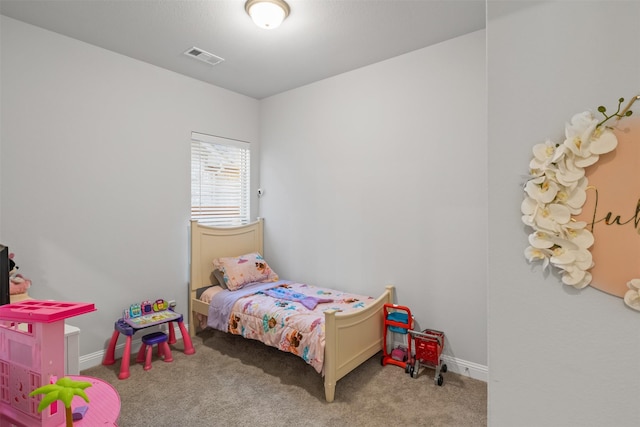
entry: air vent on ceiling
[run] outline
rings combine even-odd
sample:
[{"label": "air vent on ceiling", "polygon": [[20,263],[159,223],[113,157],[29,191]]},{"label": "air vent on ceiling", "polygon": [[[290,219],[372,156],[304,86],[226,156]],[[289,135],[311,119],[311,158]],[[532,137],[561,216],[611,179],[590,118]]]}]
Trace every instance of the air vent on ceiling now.
[{"label": "air vent on ceiling", "polygon": [[220,63],[224,61],[224,59],[201,49],[196,47],[192,47],[183,53],[186,55],[207,63],[211,65],[215,65]]}]

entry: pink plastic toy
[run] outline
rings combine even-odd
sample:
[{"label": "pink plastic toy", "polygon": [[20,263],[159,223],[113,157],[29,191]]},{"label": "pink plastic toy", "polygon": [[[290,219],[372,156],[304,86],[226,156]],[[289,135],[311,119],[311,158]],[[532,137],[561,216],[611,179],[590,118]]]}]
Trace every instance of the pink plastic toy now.
[{"label": "pink plastic toy", "polygon": [[[131,352],[133,336],[136,332],[142,329],[166,323],[168,327],[168,344],[176,344],[176,338],[175,333],[172,323],[177,322],[184,344],[183,354],[190,355],[195,353],[191,338],[183,322],[183,318],[182,314],[167,309],[157,310],[169,306],[166,301],[158,299],[152,306],[149,301],[144,301],[140,304],[134,304],[129,309],[125,309],[123,317],[117,320],[114,324],[114,330],[106,351],[102,364],[105,365],[111,365],[115,363],[115,348],[120,334],[124,334],[126,338],[118,379],[126,379],[130,377],[130,370]],[[149,303],[151,310],[148,314],[139,314],[133,315],[132,311],[138,311],[137,307],[145,307]],[[140,309],[141,313],[145,313],[145,309]],[[137,355],[136,360],[141,359]],[[168,363],[170,360],[165,359]],[[135,305],[136,310],[133,309]]]},{"label": "pink plastic toy", "polygon": [[28,397],[31,391],[45,384],[54,382],[64,376],[64,319],[91,312],[96,310],[93,303],[60,302],[35,300],[26,300],[17,303],[0,306],[0,427],[13,425],[35,427],[53,427],[64,423],[65,412],[63,407],[55,402],[40,413],[36,410],[42,396]]}]

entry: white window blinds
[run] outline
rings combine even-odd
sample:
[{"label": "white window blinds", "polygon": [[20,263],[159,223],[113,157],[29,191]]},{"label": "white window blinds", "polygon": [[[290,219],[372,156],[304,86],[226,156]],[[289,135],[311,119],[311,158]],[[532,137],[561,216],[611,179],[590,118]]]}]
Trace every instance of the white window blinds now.
[{"label": "white window blinds", "polygon": [[250,143],[193,132],[192,131],[191,152],[191,218],[206,225],[219,226],[237,226],[249,223],[250,183]]}]

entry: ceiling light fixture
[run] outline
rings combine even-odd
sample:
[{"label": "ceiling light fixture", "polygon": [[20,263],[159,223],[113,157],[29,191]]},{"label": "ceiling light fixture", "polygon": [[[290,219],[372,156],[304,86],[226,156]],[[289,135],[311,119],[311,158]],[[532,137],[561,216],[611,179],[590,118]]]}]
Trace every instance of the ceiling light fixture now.
[{"label": "ceiling light fixture", "polygon": [[248,0],[245,4],[245,9],[256,25],[264,29],[274,29],[278,27],[290,13],[290,6],[283,0]]}]

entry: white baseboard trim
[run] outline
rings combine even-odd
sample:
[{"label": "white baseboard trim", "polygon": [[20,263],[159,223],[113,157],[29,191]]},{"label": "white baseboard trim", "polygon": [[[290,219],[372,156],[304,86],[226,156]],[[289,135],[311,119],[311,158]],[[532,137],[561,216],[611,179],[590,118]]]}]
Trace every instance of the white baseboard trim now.
[{"label": "white baseboard trim", "polygon": [[448,372],[452,372],[461,375],[486,382],[488,382],[488,367],[486,366],[445,355],[441,355],[442,362],[447,365]]},{"label": "white baseboard trim", "polygon": [[[79,368],[82,375],[82,371],[102,364],[103,359],[105,350],[100,351],[80,356],[79,361]],[[120,349],[120,355],[118,356],[118,348],[116,348],[116,357],[121,357],[122,355],[122,349]]]},{"label": "white baseboard trim", "polygon": [[[448,372],[452,372],[461,375],[486,382],[488,382],[488,367],[486,366],[442,354],[442,362],[446,364]],[[89,354],[80,356],[79,361],[79,369],[82,371],[101,364],[104,357],[105,350]],[[124,351],[125,344],[123,342],[115,347],[115,358],[120,359]],[[141,345],[141,338],[133,339],[131,353],[135,354],[139,349]],[[180,337],[180,331],[177,325],[174,329],[177,337]],[[166,332],[166,328],[162,331]]]}]

